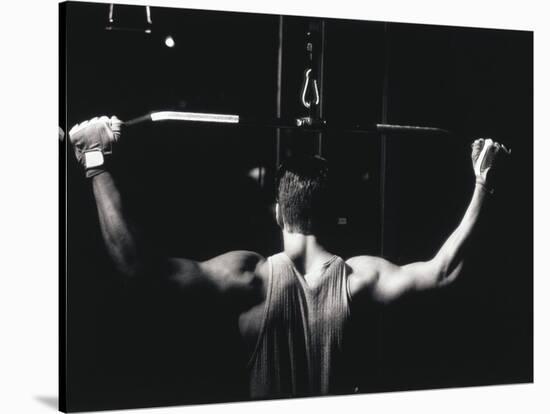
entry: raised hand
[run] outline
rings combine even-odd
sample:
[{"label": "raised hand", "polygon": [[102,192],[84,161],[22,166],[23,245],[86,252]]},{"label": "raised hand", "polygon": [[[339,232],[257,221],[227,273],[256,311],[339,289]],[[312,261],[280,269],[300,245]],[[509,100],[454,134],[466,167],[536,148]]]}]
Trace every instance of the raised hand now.
[{"label": "raised hand", "polygon": [[74,126],[69,132],[70,141],[73,146],[77,160],[82,164],[86,171],[86,177],[92,177],[99,174],[105,170],[106,159],[112,154],[114,146],[121,136],[121,122],[115,115],[110,118],[106,116],[101,116],[83,122]]},{"label": "raised hand", "polygon": [[472,143],[472,162],[477,183],[487,188],[491,188],[488,182],[488,173],[494,166],[499,153],[503,152],[509,154],[512,152],[503,145],[489,138],[479,138]]}]

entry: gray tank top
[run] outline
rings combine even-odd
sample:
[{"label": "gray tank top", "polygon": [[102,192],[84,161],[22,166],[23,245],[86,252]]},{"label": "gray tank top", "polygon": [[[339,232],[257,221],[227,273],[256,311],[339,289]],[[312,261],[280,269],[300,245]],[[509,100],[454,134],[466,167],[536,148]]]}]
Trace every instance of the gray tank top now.
[{"label": "gray tank top", "polygon": [[[349,307],[349,295],[345,262],[339,256],[334,256],[324,264],[313,285],[309,285],[298,271],[286,254],[280,253],[268,258],[270,271],[263,317],[257,342],[249,363],[250,375],[250,393],[252,398],[266,398],[313,395],[319,395],[342,392],[342,388],[346,382],[343,353],[343,337],[350,314]],[[346,386],[346,393],[351,391]]]}]

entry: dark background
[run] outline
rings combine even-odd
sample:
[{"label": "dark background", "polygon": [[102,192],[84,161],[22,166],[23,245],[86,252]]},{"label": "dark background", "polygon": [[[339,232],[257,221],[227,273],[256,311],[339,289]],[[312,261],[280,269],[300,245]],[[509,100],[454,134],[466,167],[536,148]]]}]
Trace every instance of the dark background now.
[{"label": "dark background", "polygon": [[[233,249],[251,249],[266,256],[281,250],[280,236],[272,214],[274,198],[273,177],[277,161],[295,152],[319,153],[328,159],[339,186],[338,216],[347,223],[338,225],[331,242],[334,251],[344,257],[360,254],[381,255],[398,264],[430,258],[461,219],[474,185],[469,144],[474,137],[490,136],[513,148],[513,155],[501,168],[495,194],[489,198],[469,249],[462,277],[451,287],[400,301],[389,307],[356,311],[355,372],[351,372],[360,392],[531,382],[533,369],[532,254],[533,208],[532,69],[532,32],[528,32],[293,17],[283,17],[281,114],[286,117],[305,116],[298,98],[306,65],[305,34],[322,23],[325,32],[321,89],[323,116],[330,122],[411,124],[443,127],[453,131],[453,135],[351,133],[343,131],[317,133],[266,128],[186,125],[172,122],[137,126],[126,131],[113,170],[131,217],[157,247],[171,255],[202,260]],[[62,332],[66,362],[60,375],[66,379],[66,408],[77,410],[239,400],[246,398],[245,356],[240,350],[235,323],[217,300],[206,297],[180,297],[153,286],[125,286],[111,264],[100,235],[91,187],[65,141],[61,152],[66,153],[67,275],[66,332]],[[277,115],[277,75],[280,16],[152,8],[152,33],[145,34],[145,7],[115,5],[115,24],[138,31],[107,31],[108,4],[68,3],[62,6],[62,56],[66,111],[61,117],[65,127],[102,114],[127,119],[155,110],[173,109],[272,117]],[[173,36],[176,46],[168,49],[163,42],[167,35]]]}]

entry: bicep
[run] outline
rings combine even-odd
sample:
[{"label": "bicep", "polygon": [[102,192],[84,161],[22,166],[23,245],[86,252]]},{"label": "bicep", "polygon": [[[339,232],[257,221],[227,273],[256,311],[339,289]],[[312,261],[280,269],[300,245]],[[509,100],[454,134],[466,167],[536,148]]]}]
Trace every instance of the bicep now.
[{"label": "bicep", "polygon": [[430,262],[417,262],[401,266],[396,265],[385,260],[380,267],[378,281],[373,292],[377,300],[384,302],[390,302],[395,300],[412,291],[421,290],[426,287],[425,281],[433,271]]},{"label": "bicep", "polygon": [[433,260],[425,262],[417,262],[401,266],[396,265],[382,258],[370,257],[367,256],[350,259],[350,264],[354,270],[353,272],[356,276],[356,282],[350,281],[350,286],[353,292],[354,283],[357,291],[367,291],[372,300],[383,303],[389,303],[401,297],[409,292],[420,290],[424,290],[434,286],[439,278],[439,271],[437,265]]}]

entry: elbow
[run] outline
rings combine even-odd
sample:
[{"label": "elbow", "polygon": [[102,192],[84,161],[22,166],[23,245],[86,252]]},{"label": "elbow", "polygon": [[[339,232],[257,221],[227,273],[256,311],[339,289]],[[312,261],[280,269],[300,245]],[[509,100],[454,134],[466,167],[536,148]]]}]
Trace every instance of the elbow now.
[{"label": "elbow", "polygon": [[455,281],[461,273],[463,265],[463,261],[458,262],[453,264],[451,260],[441,260],[435,264],[435,281],[434,285],[437,287],[447,286]]},{"label": "elbow", "polygon": [[110,255],[118,272],[126,279],[132,279],[142,275],[145,271],[145,267],[138,258],[136,253],[119,246],[115,247],[110,248]]},{"label": "elbow", "polygon": [[108,252],[118,272],[126,278],[128,279],[140,276],[144,271],[144,267],[138,257],[135,247],[126,239],[122,237],[105,237]]},{"label": "elbow", "polygon": [[441,287],[449,284],[457,278],[461,268],[461,262],[458,267],[452,268],[450,259],[441,255],[438,255],[425,264],[428,265],[425,272],[421,277],[417,279],[416,290],[428,290]]},{"label": "elbow", "polygon": [[432,266],[432,271],[435,276],[435,283],[438,285],[442,283],[447,280],[449,276],[452,271],[451,267],[453,259],[452,256],[440,251],[430,262]]},{"label": "elbow", "polygon": [[125,279],[134,279],[138,277],[143,274],[143,273],[142,269],[138,266],[132,264],[126,263],[117,262],[116,267],[119,273],[124,276]]},{"label": "elbow", "polygon": [[450,284],[454,282],[458,277],[461,273],[463,266],[463,261],[462,261],[458,263],[453,267],[451,269],[447,268],[444,275],[443,276],[439,283],[440,286],[445,286]]}]

